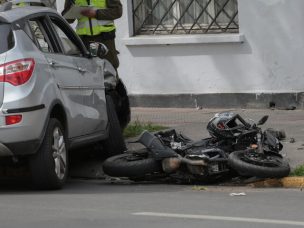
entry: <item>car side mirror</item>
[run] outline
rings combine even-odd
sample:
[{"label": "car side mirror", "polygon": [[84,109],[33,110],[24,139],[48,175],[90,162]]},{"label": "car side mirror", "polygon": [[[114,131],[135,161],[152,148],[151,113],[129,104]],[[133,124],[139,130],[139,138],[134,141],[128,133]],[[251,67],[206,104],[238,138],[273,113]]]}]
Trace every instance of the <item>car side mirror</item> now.
[{"label": "car side mirror", "polygon": [[108,54],[109,50],[103,43],[96,42],[92,42],[91,44],[90,42],[90,52],[92,57],[98,57],[103,58]]}]

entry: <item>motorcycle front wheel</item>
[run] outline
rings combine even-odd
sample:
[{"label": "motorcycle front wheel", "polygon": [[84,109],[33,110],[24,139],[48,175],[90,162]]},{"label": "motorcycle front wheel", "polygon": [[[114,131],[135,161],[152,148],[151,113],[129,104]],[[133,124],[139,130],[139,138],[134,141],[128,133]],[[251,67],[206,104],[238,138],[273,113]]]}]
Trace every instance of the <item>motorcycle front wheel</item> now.
[{"label": "motorcycle front wheel", "polygon": [[240,151],[236,151],[230,154],[228,158],[228,162],[229,166],[238,172],[242,176],[253,176],[263,178],[279,178],[283,177],[288,176],[290,172],[290,168],[288,162],[283,158],[279,155],[271,154],[258,153],[253,150],[242,150]]},{"label": "motorcycle front wheel", "polygon": [[153,158],[149,157],[148,153],[125,153],[115,156],[111,157],[106,160],[103,165],[103,169],[104,173],[110,176],[117,177],[139,178],[156,173],[161,173],[162,171],[161,162],[156,160]]}]

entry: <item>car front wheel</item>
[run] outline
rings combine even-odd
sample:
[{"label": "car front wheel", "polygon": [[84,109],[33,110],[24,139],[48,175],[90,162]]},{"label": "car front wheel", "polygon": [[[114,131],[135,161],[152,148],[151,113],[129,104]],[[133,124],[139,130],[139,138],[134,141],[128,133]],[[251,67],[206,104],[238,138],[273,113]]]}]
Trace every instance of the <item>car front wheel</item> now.
[{"label": "car front wheel", "polygon": [[51,118],[48,124],[44,139],[40,148],[38,152],[30,158],[30,166],[33,183],[35,188],[42,189],[58,189],[62,188],[66,181],[68,172],[68,153],[66,143],[66,138],[65,134],[64,129],[61,124],[57,119]]},{"label": "car front wheel", "polygon": [[126,150],[126,147],[123,135],[115,109],[115,107],[112,98],[108,95],[106,96],[107,110],[109,125],[109,133],[108,137],[105,141],[104,139],[103,145],[106,153],[107,158],[108,157],[116,155],[121,154]]}]

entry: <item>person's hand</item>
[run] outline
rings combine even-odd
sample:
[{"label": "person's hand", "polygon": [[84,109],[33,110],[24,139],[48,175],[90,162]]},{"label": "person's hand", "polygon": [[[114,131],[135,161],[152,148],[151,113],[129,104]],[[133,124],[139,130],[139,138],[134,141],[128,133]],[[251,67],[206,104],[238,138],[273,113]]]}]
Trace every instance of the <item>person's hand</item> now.
[{"label": "person's hand", "polygon": [[84,16],[91,18],[96,18],[96,10],[92,9],[85,9],[81,11],[81,14]]}]

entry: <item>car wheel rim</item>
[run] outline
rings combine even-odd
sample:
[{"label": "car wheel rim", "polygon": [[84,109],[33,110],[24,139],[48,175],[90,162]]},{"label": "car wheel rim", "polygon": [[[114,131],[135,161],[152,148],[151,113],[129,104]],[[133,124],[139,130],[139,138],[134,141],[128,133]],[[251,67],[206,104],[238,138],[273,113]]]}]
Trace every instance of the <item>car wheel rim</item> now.
[{"label": "car wheel rim", "polygon": [[55,167],[55,172],[57,176],[59,179],[63,179],[65,177],[66,169],[66,158],[67,156],[65,143],[63,134],[59,127],[56,127],[53,132],[53,142],[52,146],[53,156]]}]

